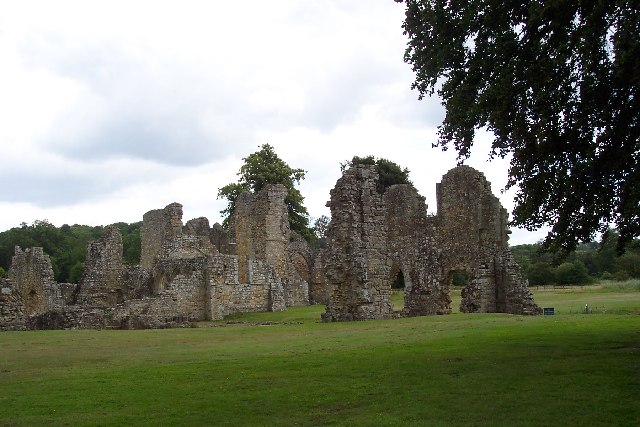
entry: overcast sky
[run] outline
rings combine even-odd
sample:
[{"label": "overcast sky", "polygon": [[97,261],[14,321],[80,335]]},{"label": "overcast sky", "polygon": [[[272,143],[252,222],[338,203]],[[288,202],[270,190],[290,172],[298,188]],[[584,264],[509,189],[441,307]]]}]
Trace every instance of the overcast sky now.
[{"label": "overcast sky", "polygon": [[[435,212],[435,185],[456,162],[455,152],[431,148],[444,113],[438,98],[419,101],[410,88],[414,76],[403,58],[406,41],[401,28],[404,6],[391,0],[337,0],[151,1],[0,1],[0,183],[0,231],[42,218],[60,227],[63,223],[96,225],[140,221],[144,213],[175,201],[184,205],[184,221],[205,215],[213,225],[225,203],[216,199],[217,188],[235,180],[243,158],[268,142],[290,166],[308,171],[300,188],[312,218],[330,213],[325,204],[340,173],[340,163],[356,155],[384,157],[410,169],[413,182]],[[484,172],[504,206],[511,212],[514,192],[500,193],[507,180],[507,160],[488,161],[489,135],[478,135],[472,158],[466,163]],[[510,244],[533,243],[545,234],[514,230]]]}]

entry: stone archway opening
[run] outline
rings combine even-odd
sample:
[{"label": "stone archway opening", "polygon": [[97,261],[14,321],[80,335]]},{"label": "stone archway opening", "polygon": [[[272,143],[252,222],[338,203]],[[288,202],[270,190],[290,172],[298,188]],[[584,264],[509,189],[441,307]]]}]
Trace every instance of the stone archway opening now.
[{"label": "stone archway opening", "polygon": [[463,298],[463,294],[467,291],[472,279],[472,276],[469,270],[464,268],[457,268],[459,269],[450,270],[447,276],[450,296],[452,301],[451,308],[455,311],[461,310],[460,307]]},{"label": "stone archway opening", "polygon": [[394,311],[403,311],[405,304],[405,286],[406,286],[404,274],[401,268],[396,267],[392,269],[391,282],[391,300],[392,306]]}]

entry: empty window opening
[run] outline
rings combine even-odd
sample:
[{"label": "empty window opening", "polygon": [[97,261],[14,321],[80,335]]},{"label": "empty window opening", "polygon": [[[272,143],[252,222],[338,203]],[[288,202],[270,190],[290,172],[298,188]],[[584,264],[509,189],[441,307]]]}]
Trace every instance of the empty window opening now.
[{"label": "empty window opening", "polygon": [[391,300],[392,305],[394,311],[401,311],[404,307],[405,303],[404,298],[405,281],[404,276],[402,270],[398,270],[397,274],[394,276],[392,276],[391,291],[392,289]]}]

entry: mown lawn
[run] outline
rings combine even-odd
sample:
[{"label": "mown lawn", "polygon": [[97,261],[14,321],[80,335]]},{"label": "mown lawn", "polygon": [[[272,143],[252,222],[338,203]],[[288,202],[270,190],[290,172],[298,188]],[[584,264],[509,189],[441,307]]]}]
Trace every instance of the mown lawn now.
[{"label": "mown lawn", "polygon": [[[496,314],[461,314],[382,321],[323,324],[317,321],[324,307],[316,306],[291,309],[281,313],[265,313],[230,317],[231,322],[280,322],[269,325],[230,324],[222,327],[134,331],[51,331],[0,333],[0,425],[390,425],[620,425],[637,426],[640,420],[640,292],[591,288],[582,290],[542,290],[534,292],[541,306],[554,306],[558,315],[530,317]],[[602,306],[608,309],[588,315],[578,313],[585,303]]]}]

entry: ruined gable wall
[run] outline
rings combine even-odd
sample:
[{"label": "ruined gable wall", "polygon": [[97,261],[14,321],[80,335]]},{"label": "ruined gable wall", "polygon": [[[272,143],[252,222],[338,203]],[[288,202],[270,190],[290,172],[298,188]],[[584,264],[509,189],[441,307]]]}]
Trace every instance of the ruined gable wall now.
[{"label": "ruined gable wall", "polygon": [[[84,274],[74,294],[74,303],[81,306],[99,308],[113,307],[127,300],[148,295],[150,291],[150,275],[149,271],[139,266],[128,266],[123,259],[123,246],[121,233],[117,227],[108,225],[100,239],[88,243]],[[63,283],[66,295],[72,287]]]},{"label": "ruined gable wall", "polygon": [[240,194],[236,201],[236,207],[232,224],[232,232],[235,236],[236,254],[239,258],[239,282],[247,282],[247,260],[252,259],[264,260],[274,268],[277,274],[281,277],[285,276],[286,266],[285,247],[289,240],[290,233],[287,208],[284,202],[287,195],[287,189],[282,185],[270,185],[255,194],[248,192]]},{"label": "ruined gable wall", "polygon": [[122,236],[118,228],[113,226],[108,226],[99,240],[88,242],[84,273],[79,285],[76,303],[80,305],[92,307],[108,307],[113,306],[124,301],[125,295],[128,291],[123,285],[124,268]]},{"label": "ruined gable wall", "polygon": [[292,235],[289,225],[287,206],[285,202],[288,190],[282,185],[267,185],[263,190],[254,194],[247,192],[241,194],[236,201],[236,207],[231,223],[231,233],[234,237],[235,249],[234,253],[238,256],[238,283],[252,283],[251,275],[252,261],[261,261],[272,268],[277,280],[281,281],[287,306],[308,305],[309,292],[307,279],[310,259],[307,255],[308,248],[303,248],[301,242]]},{"label": "ruined gable wall", "polygon": [[144,214],[143,219],[143,223],[140,231],[141,239],[141,256],[140,265],[149,270],[153,267],[153,263],[156,256],[160,251],[164,242],[182,235],[182,206],[178,203],[173,203],[168,205],[163,209],[152,210]]},{"label": "ruined gable wall", "polygon": [[[491,186],[482,173],[468,166],[460,166],[451,170],[443,176],[441,183],[436,185],[437,193],[438,230],[439,244],[447,255],[444,261],[444,268],[447,272],[454,269],[472,270],[477,260],[483,258],[483,251],[493,247],[500,241],[501,231],[497,230],[496,217],[503,214],[502,209],[491,191]],[[506,245],[506,240],[499,244]]]},{"label": "ruined gable wall", "polygon": [[392,316],[392,307],[390,301],[390,267],[387,262],[385,208],[381,197],[376,190],[377,173],[374,166],[358,165],[346,171],[331,191],[331,199],[329,203],[332,218],[327,231],[328,248],[326,252],[325,269],[329,299],[326,312],[322,317],[325,321],[362,320],[388,317]]},{"label": "ruined gable wall", "polygon": [[44,253],[42,247],[35,247],[23,250],[19,247],[16,247],[14,256],[9,271],[9,280],[12,284],[13,290],[23,302],[25,315],[29,315],[43,313],[58,306],[62,303],[58,286],[55,281],[51,263],[49,256]]},{"label": "ruined gable wall", "polygon": [[403,314],[409,316],[433,314],[446,314],[451,312],[451,302],[448,282],[442,280],[440,260],[438,254],[435,223],[434,218],[428,216],[425,198],[418,194],[417,190],[408,184],[389,186],[384,195],[384,201],[386,210],[387,240],[387,249],[392,268],[389,283],[394,280],[399,270],[403,273],[405,284],[404,294],[405,306]]},{"label": "ruined gable wall", "polygon": [[471,274],[471,282],[462,291],[461,310],[465,312],[500,312],[537,314],[540,310],[534,302],[526,281],[523,277],[508,248],[508,214],[491,191],[491,186],[482,173],[468,166],[459,166],[448,172],[437,186],[438,214],[438,245],[443,249],[443,273],[449,282],[454,269],[462,269]]}]

